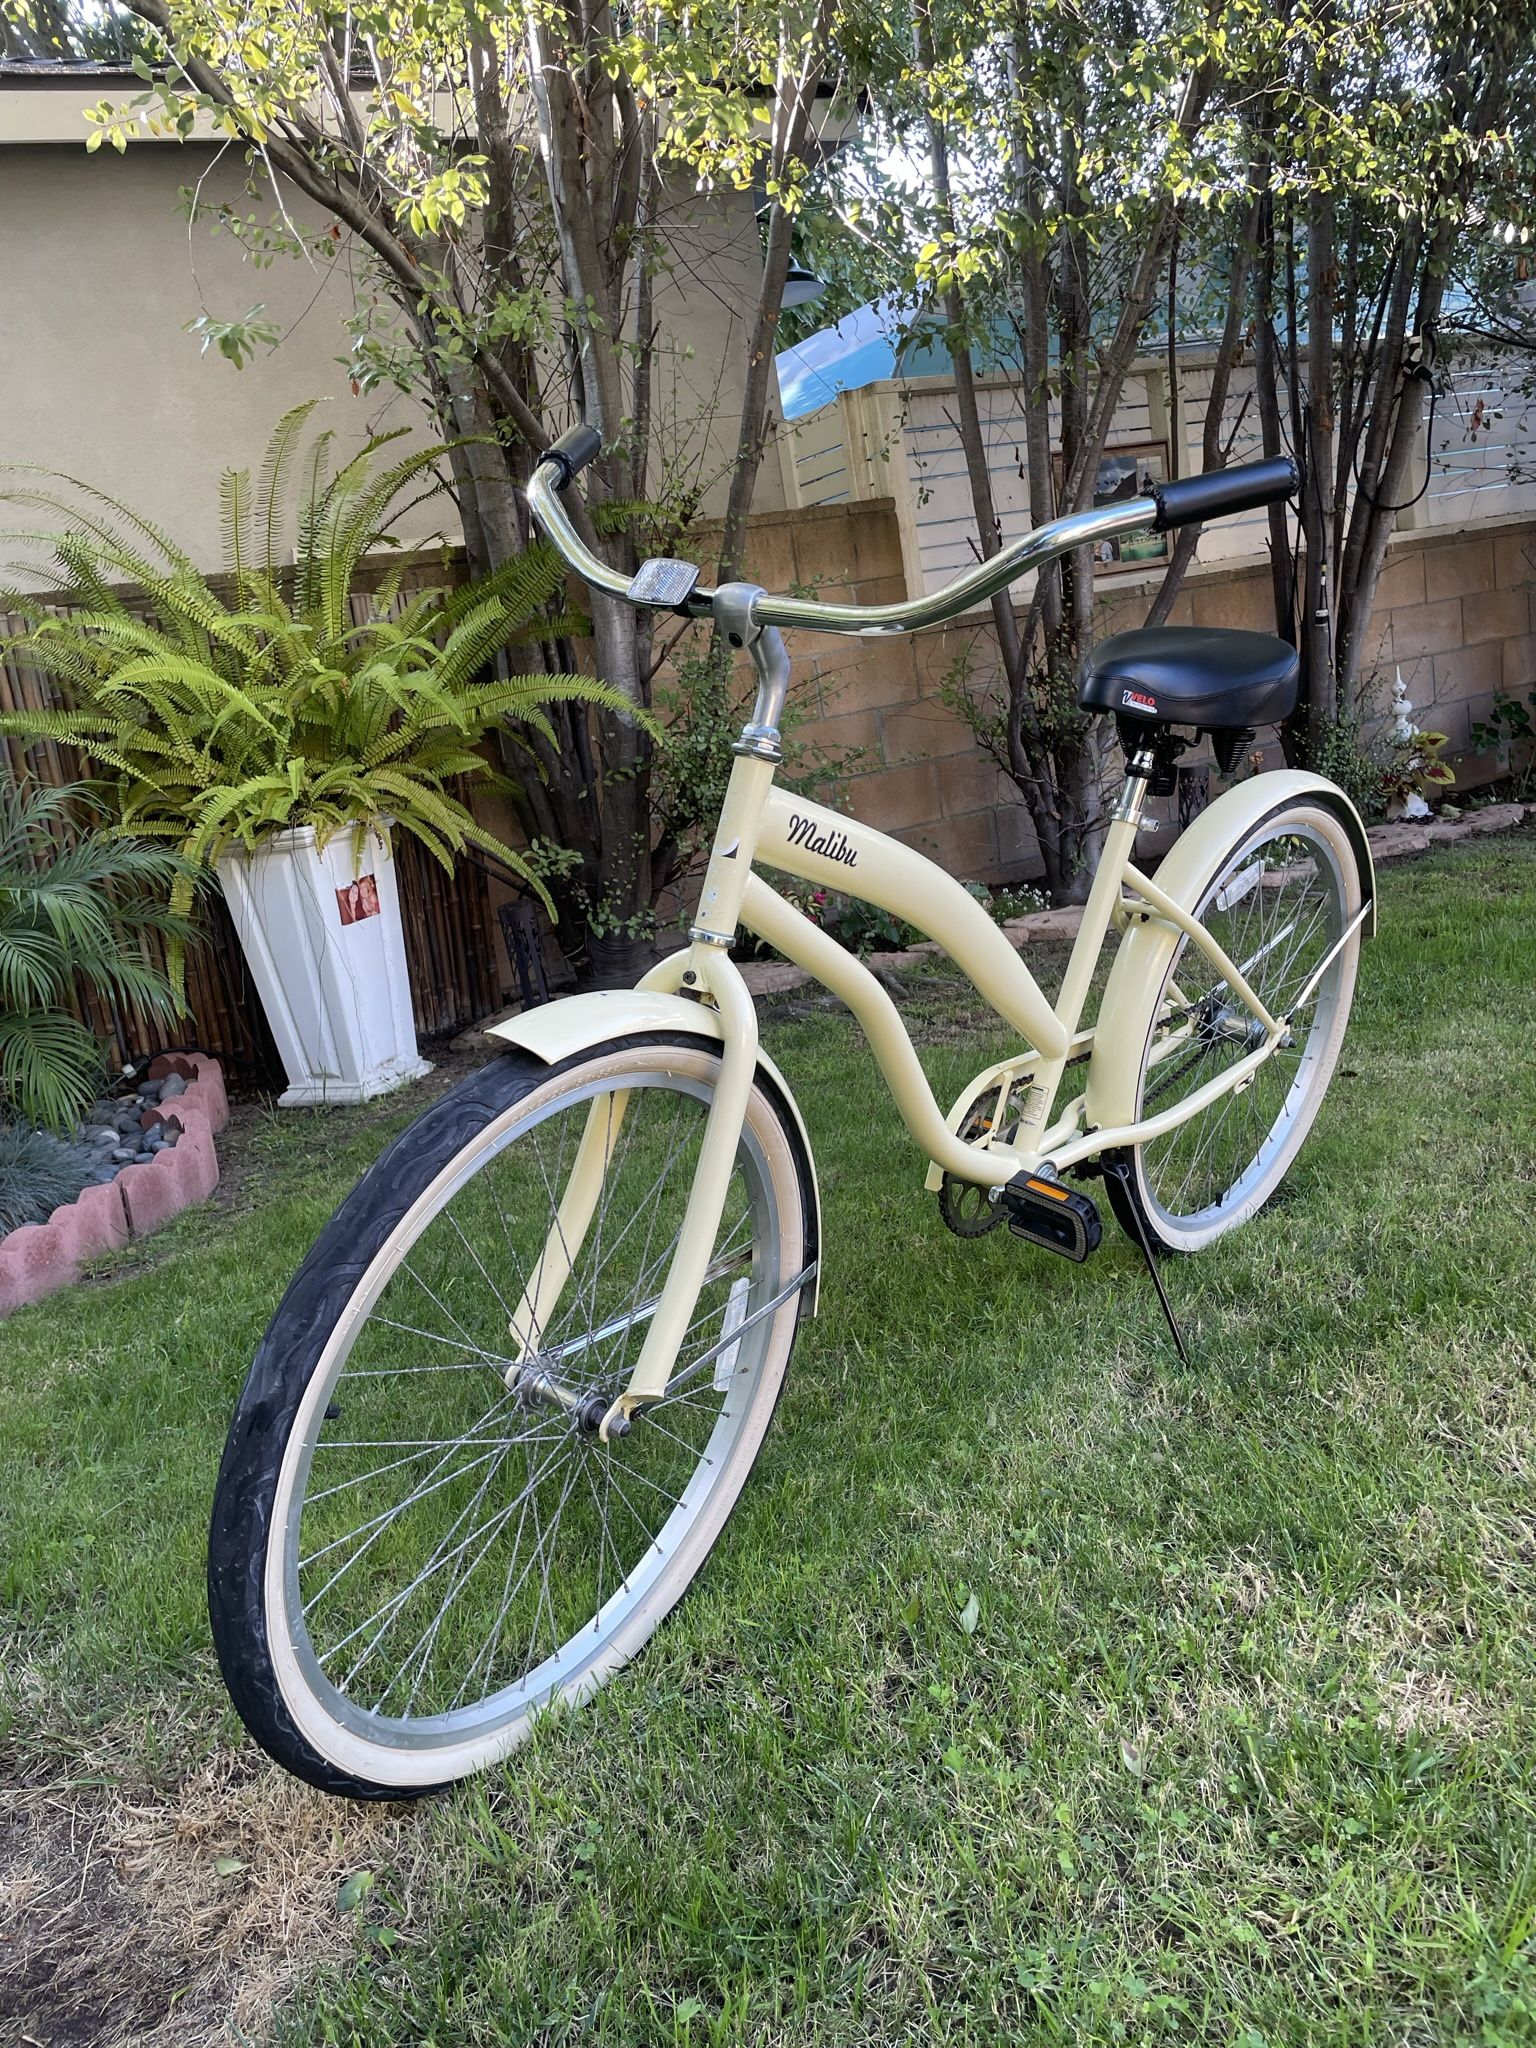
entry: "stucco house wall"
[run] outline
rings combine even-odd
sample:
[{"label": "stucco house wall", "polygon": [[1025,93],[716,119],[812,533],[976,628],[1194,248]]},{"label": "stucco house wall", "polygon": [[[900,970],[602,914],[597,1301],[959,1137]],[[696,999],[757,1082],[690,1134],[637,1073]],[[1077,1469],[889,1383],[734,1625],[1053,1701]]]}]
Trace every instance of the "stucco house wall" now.
[{"label": "stucco house wall", "polygon": [[[424,442],[437,438],[435,425],[412,399],[391,393],[353,396],[345,369],[356,257],[347,239],[328,265],[284,257],[258,271],[230,238],[187,223],[178,192],[192,184],[266,218],[271,203],[244,197],[244,165],[209,141],[133,143],[122,157],[109,148],[87,155],[85,109],[107,95],[110,81],[0,76],[0,460],[64,471],[128,501],[208,567],[219,563],[218,476],[223,469],[256,465],[278,416],[303,398],[329,398],[326,421],[348,451],[371,432],[404,425]],[[658,435],[673,456],[680,448],[704,485],[704,513],[723,511],[746,367],[744,328],[760,278],[760,243],[747,194],[676,195],[664,214],[673,258],[654,286],[659,348],[653,383]],[[202,312],[237,320],[259,303],[284,334],[281,345],[237,370],[185,329]],[[771,459],[760,470],[756,503],[770,512],[786,502],[781,466]],[[439,522],[459,538],[447,500],[417,521],[409,537],[426,540]],[[287,191],[283,201],[300,227],[313,223],[313,207]]]}]

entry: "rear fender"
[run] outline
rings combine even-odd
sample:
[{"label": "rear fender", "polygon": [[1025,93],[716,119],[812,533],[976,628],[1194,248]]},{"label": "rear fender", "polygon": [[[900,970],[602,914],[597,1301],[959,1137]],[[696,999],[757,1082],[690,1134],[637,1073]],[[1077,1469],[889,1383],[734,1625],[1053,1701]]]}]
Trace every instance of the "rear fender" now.
[{"label": "rear fender", "polygon": [[[670,1031],[722,1041],[724,1034],[719,1013],[708,1005],[685,997],[646,990],[612,990],[573,995],[537,1007],[489,1029],[488,1036],[527,1052],[551,1067],[607,1041],[639,1033]],[[759,1049],[758,1073],[788,1112],[800,1136],[810,1168],[818,1264],[805,1313],[815,1315],[820,1297],[821,1202],[814,1154],[802,1113],[786,1081],[772,1060]]]},{"label": "rear fender", "polygon": [[[1196,818],[1175,843],[1155,874],[1158,887],[1184,911],[1193,914],[1231,848],[1280,806],[1306,796],[1333,812],[1344,829],[1356,856],[1367,915],[1361,928],[1364,938],[1375,932],[1375,870],[1364,825],[1348,796],[1334,784],[1308,771],[1283,770],[1257,775],[1229,789]],[[1156,917],[1132,924],[1117,951],[1100,1010],[1088,1080],[1085,1116],[1087,1128],[1106,1130],[1134,1124],[1140,1065],[1150,1023],[1148,1008],[1160,988],[1180,939],[1179,931]]]}]

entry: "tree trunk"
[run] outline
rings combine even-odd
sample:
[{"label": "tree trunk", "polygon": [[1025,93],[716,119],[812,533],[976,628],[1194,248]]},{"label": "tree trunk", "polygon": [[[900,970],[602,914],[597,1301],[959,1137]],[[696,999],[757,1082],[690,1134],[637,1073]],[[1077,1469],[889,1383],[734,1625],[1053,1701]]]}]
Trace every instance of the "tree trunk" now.
[{"label": "tree trunk", "polygon": [[1330,571],[1334,562],[1335,468],[1333,364],[1336,297],[1335,200],[1331,191],[1318,191],[1309,199],[1307,235],[1307,393],[1302,519],[1306,542],[1301,640],[1302,671],[1307,683],[1308,719],[1305,737],[1313,760],[1319,756],[1326,731],[1337,715],[1337,681],[1334,669]]},{"label": "tree trunk", "polygon": [[[1020,634],[1011,587],[992,594],[990,605],[1007,705],[1004,764],[1030,812],[1052,902],[1082,899],[1102,835],[1102,806],[1096,786],[1101,764],[1090,733],[1083,731],[1081,747],[1065,747],[1065,776],[1051,747],[1039,743],[1027,646]],[[960,286],[952,280],[942,294],[956,401],[956,420],[982,559],[992,559],[1002,544],[972,361],[969,315]],[[946,135],[942,122],[932,114],[927,121],[936,212],[943,228],[952,234],[955,226]],[[925,7],[916,16],[918,60],[930,73],[935,65],[930,21]]]},{"label": "tree trunk", "polygon": [[[1218,344],[1202,434],[1202,471],[1208,473],[1226,467],[1231,443],[1223,438],[1225,409],[1233,370],[1242,348],[1251,255],[1258,229],[1261,201],[1256,198],[1241,226],[1239,238],[1233,250],[1224,323]],[[1191,525],[1177,529],[1168,567],[1146,620],[1148,627],[1166,623],[1197,550],[1202,527]],[[1173,293],[1170,281],[1170,380],[1178,376],[1172,328]]]},{"label": "tree trunk", "polygon": [[738,579],[745,547],[746,523],[770,426],[768,404],[774,365],[775,338],[791,254],[793,217],[784,200],[784,186],[804,156],[831,16],[831,0],[819,0],[814,24],[804,39],[782,38],[775,92],[769,174],[773,188],[760,289],[748,335],[747,372],[736,455],[723,527],[719,567],[721,582]]},{"label": "tree trunk", "polygon": [[[1262,173],[1264,181],[1258,223],[1259,264],[1256,293],[1255,376],[1263,458],[1272,460],[1285,452],[1280,413],[1281,368],[1275,330],[1275,211],[1266,161]],[[1296,640],[1295,597],[1290,537],[1284,504],[1273,504],[1268,508],[1269,547],[1275,633],[1294,645]]]},{"label": "tree trunk", "polygon": [[[1358,490],[1351,521],[1346,557],[1352,568],[1351,581],[1341,590],[1339,643],[1340,691],[1345,716],[1359,718],[1362,665],[1368,644],[1370,619],[1390,537],[1407,494],[1406,485],[1413,450],[1422,429],[1429,386],[1427,374],[1402,381],[1385,455],[1376,469],[1372,486]],[[1422,267],[1413,330],[1421,336],[1432,332],[1443,301],[1447,257],[1457,229],[1447,221],[1431,243]],[[1375,404],[1384,416],[1391,410],[1385,373],[1376,379]],[[1402,335],[1391,355],[1393,381],[1402,379]]]}]

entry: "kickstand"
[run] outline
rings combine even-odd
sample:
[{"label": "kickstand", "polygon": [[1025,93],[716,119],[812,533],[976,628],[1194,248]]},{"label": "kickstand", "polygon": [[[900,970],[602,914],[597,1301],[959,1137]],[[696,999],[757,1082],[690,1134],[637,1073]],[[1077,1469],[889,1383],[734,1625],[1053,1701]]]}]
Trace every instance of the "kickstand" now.
[{"label": "kickstand", "polygon": [[1130,1188],[1130,1168],[1126,1159],[1100,1161],[1102,1172],[1119,1180],[1126,1193],[1126,1207],[1130,1212],[1135,1228],[1135,1235],[1153,1284],[1174,1345],[1182,1363],[1188,1366],[1191,1362],[1179,1325],[1165,1290],[1155,1258],[1146,1235],[1141,1213]]}]

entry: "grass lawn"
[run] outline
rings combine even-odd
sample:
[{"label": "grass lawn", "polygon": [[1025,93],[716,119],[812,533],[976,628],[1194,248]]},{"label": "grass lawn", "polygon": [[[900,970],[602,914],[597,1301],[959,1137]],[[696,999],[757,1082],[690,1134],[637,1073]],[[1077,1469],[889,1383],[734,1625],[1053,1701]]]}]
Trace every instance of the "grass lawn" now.
[{"label": "grass lawn", "polygon": [[[287,1783],[245,1744],[218,1688],[202,1604],[204,1522],[230,1404],[282,1284],[334,1203],[409,1110],[244,1120],[242,1187],[100,1279],[0,1327],[0,1928],[0,2039],[49,2044],[265,2039],[355,2043],[911,2043],[1514,2044],[1536,2041],[1536,839],[1520,837],[1388,869],[1340,1077],[1281,1203],[1233,1239],[1166,1274],[1196,1362],[1178,1365],[1133,1248],[1114,1231],[1082,1269],[997,1235],[975,1244],[948,1236],[850,1019],[806,1004],[783,1006],[767,1037],[802,1098],[823,1172],[826,1283],[756,1475],[706,1575],[639,1664],[488,1779],[413,1810],[341,1806]],[[941,1098],[994,1052],[995,1032],[939,972],[909,991]]]}]

